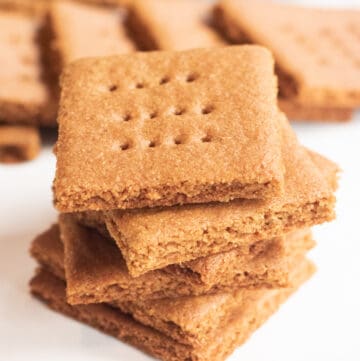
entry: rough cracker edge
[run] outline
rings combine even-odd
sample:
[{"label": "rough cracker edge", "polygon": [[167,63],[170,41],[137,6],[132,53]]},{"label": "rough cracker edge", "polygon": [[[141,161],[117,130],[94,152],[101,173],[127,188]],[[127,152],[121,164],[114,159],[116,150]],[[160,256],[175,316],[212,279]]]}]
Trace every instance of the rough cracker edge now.
[{"label": "rough cracker edge", "polygon": [[[151,283],[144,282],[143,288],[138,287],[135,289],[130,288],[128,289],[121,288],[118,284],[109,285],[102,288],[95,288],[92,290],[87,288],[86,293],[81,290],[76,292],[70,293],[67,289],[67,302],[72,305],[97,303],[106,302],[114,302],[114,300],[128,301],[141,300],[154,300],[166,298],[176,298],[186,296],[196,296],[214,294],[221,292],[230,292],[235,289],[244,288],[252,289],[269,288],[267,289],[289,287],[288,273],[284,270],[273,270],[269,269],[262,274],[252,274],[249,272],[235,275],[232,279],[223,284],[215,284],[211,287],[201,284],[197,285],[193,280],[174,281],[173,279],[168,280],[165,276],[161,289],[156,291],[148,290]],[[101,295],[93,293],[103,291]]]},{"label": "rough cracker edge", "polygon": [[[143,279],[143,288],[137,284],[130,287],[123,287],[118,283],[100,287],[95,284],[93,289],[87,286],[72,292],[67,287],[67,301],[71,304],[84,304],[106,302],[111,302],[115,300],[129,301],[149,299],[174,298],[181,296],[191,296],[205,294],[211,294],[245,287],[253,289],[264,288],[289,287],[289,281],[288,274],[294,259],[300,255],[305,255],[315,244],[312,238],[311,232],[304,230],[304,234],[299,237],[298,244],[294,250],[292,246],[293,239],[286,240],[292,244],[285,245],[286,250],[280,262],[266,264],[262,273],[249,272],[245,267],[242,273],[234,272],[230,278],[227,272],[219,278],[201,281],[202,276],[190,268],[186,268],[186,264],[170,266],[162,270],[156,271],[157,275],[156,283],[150,279]],[[37,240],[42,238],[43,233],[32,241],[30,253],[41,266],[51,271],[61,279],[65,280],[64,264],[45,252],[41,245]],[[274,241],[266,242],[259,242],[267,244],[260,247],[249,247],[258,249],[251,259],[262,258],[264,251],[272,256],[274,246],[279,247]],[[155,289],[151,286],[153,282],[157,285]],[[159,283],[162,288],[159,290]]]},{"label": "rough cracker edge", "polygon": [[[64,281],[65,281],[65,271],[63,265],[59,264],[53,261],[55,260],[50,256],[44,253],[40,247],[39,249],[37,242],[36,243],[37,238],[35,238],[31,244],[29,251],[29,253],[33,259],[37,261],[38,265],[40,266],[39,269],[43,269],[48,272],[49,272],[54,275],[58,278]],[[39,237],[42,235],[38,236]]]},{"label": "rough cracker edge", "polygon": [[[216,339],[218,330],[226,328],[229,323],[229,314],[233,314],[235,310],[237,316],[244,317],[248,317],[247,313],[253,313],[256,318],[257,312],[253,310],[252,303],[257,303],[259,298],[262,303],[264,296],[266,300],[268,291],[264,289],[262,290],[256,290],[249,292],[233,294],[221,307],[221,318],[216,317],[220,310],[213,309],[209,312],[206,320],[203,320],[195,326],[195,324],[189,329],[174,322],[170,319],[160,313],[153,314],[152,310],[152,306],[147,303],[143,304],[138,302],[130,303],[117,302],[113,305],[126,313],[131,314],[133,318],[144,324],[181,343],[195,347],[193,348],[206,349],[209,345],[209,339]],[[315,269],[314,265],[305,258],[304,255],[300,255],[294,259],[291,269],[292,287],[296,288],[299,282],[299,278],[303,279],[314,273]],[[291,288],[284,288],[282,289],[270,291],[272,293],[287,294]],[[171,302],[171,299],[165,301]],[[215,317],[214,321],[211,316]],[[208,325],[204,325],[204,321]],[[238,312],[240,307],[241,312]]]},{"label": "rough cracker edge", "polygon": [[[67,293],[67,302],[72,305],[108,302],[115,302],[113,301],[121,298],[122,302],[140,300],[157,300],[165,298],[174,298],[190,296],[212,295],[221,292],[231,292],[236,289],[243,288],[256,290],[257,289],[265,289],[285,288],[289,286],[288,275],[281,272],[275,272],[269,276],[269,272],[264,272],[262,275],[246,273],[247,280],[239,281],[236,276],[231,284],[229,281],[227,285],[221,284],[215,285],[207,290],[194,288],[184,281],[181,283],[179,282],[170,286],[164,283],[164,289],[156,292],[148,292],[136,290],[136,292],[130,290],[126,293],[120,293],[116,290],[117,284],[104,287],[102,295],[86,294],[79,292],[71,294]],[[284,279],[279,278],[284,277]]]},{"label": "rough cracker edge", "polygon": [[[205,283],[200,280],[200,274],[189,269],[180,270],[178,267],[174,273],[168,268],[161,270],[157,270],[157,280],[153,280],[145,279],[142,286],[138,285],[125,288],[116,283],[102,287],[95,286],[92,288],[88,286],[71,293],[67,288],[67,301],[71,304],[84,304],[106,302],[112,302],[115,300],[128,301],[152,299],[153,300],[165,298],[174,298],[186,296],[195,296],[207,294],[213,294],[226,291],[229,292],[235,289],[246,288],[256,289],[265,288],[280,288],[289,286],[288,270],[290,269],[290,260],[286,260],[277,266],[272,265],[265,267],[264,273],[257,273],[249,272],[245,268],[243,272],[234,274],[231,278],[223,276],[218,282]],[[303,250],[301,254],[305,254],[307,250]],[[153,285],[157,285],[154,291]],[[184,278],[180,281],[180,277]]]},{"label": "rough cracker edge", "polygon": [[[87,284],[82,287],[77,287],[77,291],[67,290],[67,299],[70,304],[86,304],[96,302],[106,302],[118,299],[126,300],[143,299],[156,299],[168,297],[174,297],[215,293],[224,290],[230,290],[234,288],[242,288],[246,287],[257,288],[264,287],[271,288],[288,286],[288,271],[290,267],[290,263],[285,261],[288,256],[284,254],[284,262],[267,265],[262,273],[255,273],[245,268],[242,272],[233,273],[230,277],[228,273],[222,275],[222,278],[216,281],[213,278],[202,280],[202,275],[190,268],[186,268],[186,264],[169,266],[161,270],[157,270],[153,276],[155,279],[144,278],[140,280],[140,284],[133,285],[129,287],[116,283],[102,287],[95,284],[93,288]],[[272,240],[269,245],[265,240],[266,246],[259,249],[253,246],[249,247],[254,250],[253,258],[261,257],[263,252],[273,252],[274,246]],[[309,249],[307,242],[300,251],[303,255]],[[311,235],[307,232],[306,237],[312,239]],[[69,215],[62,215],[63,219],[69,217]],[[314,245],[311,243],[310,248]]]},{"label": "rough cracker edge", "polygon": [[[270,239],[297,229],[308,227],[325,222],[329,222],[335,218],[334,208],[335,202],[335,197],[331,196],[312,203],[308,203],[300,208],[290,205],[288,205],[277,212],[270,212],[264,215],[263,223],[257,224],[253,234],[242,234],[239,230],[228,227],[227,233],[228,239],[223,238],[224,229],[213,235],[209,230],[207,234],[208,239],[206,242],[195,239],[188,239],[186,243],[186,248],[182,249],[176,254],[172,253],[172,257],[170,258],[165,246],[157,244],[151,248],[147,247],[144,254],[140,253],[138,249],[134,249],[130,248],[123,234],[109,218],[106,219],[106,225],[109,233],[116,242],[122,253],[126,262],[129,272],[134,278],[152,270],[162,268],[170,264],[175,264],[190,261],[197,258],[228,251],[242,245],[253,243],[257,240],[262,239]],[[275,228],[271,227],[275,224]]]},{"label": "rough cracker edge", "polygon": [[122,313],[105,304],[98,304],[82,306],[71,306],[66,303],[65,296],[65,284],[57,278],[43,270],[39,270],[30,282],[30,289],[32,294],[42,301],[49,307],[58,312],[84,323],[121,340],[153,356],[164,360],[173,361],[185,361],[187,357],[190,357],[190,349],[177,343],[169,338],[165,337],[158,332],[137,322],[130,316]]},{"label": "rough cracker edge", "polygon": [[180,183],[172,186],[162,185],[148,189],[131,189],[98,191],[90,191],[73,190],[61,191],[58,186],[59,180],[56,178],[54,182],[55,194],[54,204],[58,210],[65,213],[93,210],[101,210],[130,209],[148,207],[169,206],[185,204],[204,203],[215,201],[222,202],[227,202],[231,200],[240,198],[249,199],[265,199],[273,196],[278,195],[282,192],[282,183],[277,179],[262,183],[245,184],[235,180],[230,183],[202,184],[197,184],[193,185],[185,183]]},{"label": "rough cracker edge", "polygon": [[[51,286],[54,290],[54,280],[57,299],[48,294],[49,283],[46,284],[46,273],[44,278],[44,273],[39,273],[31,280],[30,285],[31,291],[34,295],[45,303],[54,310],[81,321],[89,325],[99,329],[148,353],[165,361],[207,361],[210,359],[213,361],[223,361],[227,356],[233,352],[236,347],[244,343],[256,329],[260,327],[280,306],[283,302],[307,280],[311,277],[315,270],[314,264],[308,262],[306,266],[306,270],[301,276],[294,288],[281,291],[271,297],[263,299],[261,304],[254,308],[249,305],[249,313],[246,309],[244,313],[248,315],[246,321],[240,323],[234,332],[223,340],[221,350],[214,344],[204,352],[198,351],[182,345],[157,331],[145,326],[134,320],[129,316],[121,314],[119,310],[115,310],[110,307],[103,304],[82,306],[69,306],[66,302],[64,296],[64,290],[59,289],[63,283],[50,275],[53,279]],[[104,316],[113,316],[121,320],[118,325],[110,322],[107,326],[106,318],[95,318],[90,314],[94,311],[99,311]],[[134,337],[134,333],[129,334],[130,328],[135,328],[143,334],[148,333],[144,340],[138,340]],[[169,340],[172,345],[170,354],[166,351],[165,344]]]}]

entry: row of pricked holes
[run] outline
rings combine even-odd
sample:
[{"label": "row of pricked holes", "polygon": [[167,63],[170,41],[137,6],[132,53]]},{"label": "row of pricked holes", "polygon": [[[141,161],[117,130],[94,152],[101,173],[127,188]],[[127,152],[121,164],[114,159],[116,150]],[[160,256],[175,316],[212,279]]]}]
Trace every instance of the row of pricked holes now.
[{"label": "row of pricked holes", "polygon": [[[301,34],[297,32],[297,30],[288,25],[286,25],[282,28],[283,32],[286,28],[286,32],[292,34],[297,42],[302,45],[305,49],[311,52],[315,52],[316,51],[316,47],[309,44],[306,37]],[[320,36],[325,37],[331,41],[335,43],[337,49],[343,52],[343,54],[348,56],[351,55],[347,49],[343,47],[342,42],[335,38],[334,37],[332,32],[331,29],[325,28],[324,28],[320,30]],[[328,64],[328,60],[322,57],[321,56],[318,60],[318,62],[322,65],[324,65]],[[358,60],[354,58],[355,65],[358,66],[359,63]]]},{"label": "row of pricked holes", "polygon": [[[184,141],[182,136],[180,136],[175,138],[174,139],[174,145],[179,145],[192,143]],[[199,140],[203,143],[210,143],[212,140],[212,136],[209,134],[208,134],[204,136]],[[120,149],[124,151],[132,148],[132,147],[130,142],[123,142],[125,143],[121,144]],[[159,146],[162,144],[155,141],[149,141],[148,146],[150,148],[154,148]]]},{"label": "row of pricked holes", "polygon": [[[190,74],[185,77],[185,82],[189,83],[194,82],[197,78],[198,80],[198,75],[194,74]],[[172,79],[168,76],[163,76],[165,77],[161,78],[158,84],[160,85],[164,85],[170,82],[171,80]],[[138,89],[142,89],[147,87],[146,86],[145,83],[141,82],[137,82],[139,83],[136,83],[134,88]],[[109,87],[109,91],[112,92],[116,91],[118,89],[118,85],[114,84]]]},{"label": "row of pricked holes", "polygon": [[[360,65],[360,61],[358,57],[345,45],[341,39],[337,37],[337,35],[332,32],[331,29],[325,28],[324,27],[321,31],[321,35],[326,38],[333,44],[332,49],[336,49],[336,50],[341,52],[344,56],[351,60],[354,64],[354,65],[358,67]],[[327,63],[327,61],[322,61],[323,64]]]},{"label": "row of pricked holes", "polygon": [[[175,108],[173,109],[172,109],[169,115],[181,116],[187,113],[187,109],[183,108]],[[201,108],[200,113],[200,114],[205,115],[207,115],[213,112],[214,108],[211,104]],[[125,114],[122,118],[123,121],[127,122],[133,119],[132,115],[130,114]],[[157,118],[159,115],[156,111],[154,112],[149,113],[148,118],[149,119],[153,119]]]},{"label": "row of pricked holes", "polygon": [[[301,44],[302,47],[306,50],[310,52],[313,52],[317,50],[313,47],[313,46],[309,44],[306,37],[297,31],[297,29],[294,29],[291,24],[286,24],[281,26],[280,30],[285,33],[290,35],[297,42],[295,43]],[[319,63],[323,65],[326,61],[322,58],[318,59]]]}]

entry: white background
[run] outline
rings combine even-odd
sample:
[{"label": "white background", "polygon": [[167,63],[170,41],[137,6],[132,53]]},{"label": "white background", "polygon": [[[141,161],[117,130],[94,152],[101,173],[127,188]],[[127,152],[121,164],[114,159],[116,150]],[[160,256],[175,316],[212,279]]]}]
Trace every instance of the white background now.
[{"label": "white background", "polygon": [[[343,360],[360,361],[360,238],[358,230],[360,222],[360,113],[351,123],[337,124],[293,124],[303,144],[335,160],[343,169],[338,194],[337,221],[314,228],[314,234],[319,246],[310,255],[319,268],[317,274],[304,286],[242,347],[235,352],[229,361],[244,360],[288,361],[321,360],[334,361]],[[96,331],[48,310],[30,296],[28,290],[28,282],[36,265],[27,254],[31,240],[56,220],[56,213],[52,206],[51,183],[54,175],[55,159],[51,152],[51,146],[47,145],[37,160],[25,164],[13,166],[0,166],[0,361],[40,361],[75,360],[79,361],[112,360],[143,361],[152,360],[140,352]],[[359,5],[359,1],[323,1],[324,5],[348,4]],[[308,5],[314,2],[306,1]]]}]

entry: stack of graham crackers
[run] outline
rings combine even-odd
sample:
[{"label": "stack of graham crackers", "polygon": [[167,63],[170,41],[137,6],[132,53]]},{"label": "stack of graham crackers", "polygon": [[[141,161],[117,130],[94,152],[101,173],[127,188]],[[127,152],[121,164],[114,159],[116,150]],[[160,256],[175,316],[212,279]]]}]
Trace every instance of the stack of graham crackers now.
[{"label": "stack of graham crackers", "polygon": [[61,85],[62,90],[59,114],[59,138],[56,146],[57,170],[54,186],[56,208],[61,212],[58,223],[34,240],[31,251],[40,266],[31,282],[31,291],[52,308],[112,335],[162,360],[224,360],[276,311],[280,305],[313,273],[314,267],[305,254],[314,246],[309,227],[333,219],[337,168],[333,163],[299,144],[285,117],[277,108],[277,87],[272,56],[265,48],[254,46],[235,46],[179,52],[150,52],[79,60],[67,67],[62,76]]}]

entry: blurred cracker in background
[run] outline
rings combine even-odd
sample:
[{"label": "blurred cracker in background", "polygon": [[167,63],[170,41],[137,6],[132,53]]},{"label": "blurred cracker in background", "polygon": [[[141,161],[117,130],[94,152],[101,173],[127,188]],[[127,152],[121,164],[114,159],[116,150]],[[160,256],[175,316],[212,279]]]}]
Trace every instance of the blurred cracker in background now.
[{"label": "blurred cracker in background", "polygon": [[217,28],[231,43],[240,44],[250,43],[266,46],[273,52],[276,63],[276,71],[279,81],[279,90],[280,106],[291,118],[315,120],[346,120],[350,118],[352,109],[360,106],[360,11],[354,10],[309,8],[297,6],[291,6],[270,1],[221,0],[216,4],[214,12],[214,22]]},{"label": "blurred cracker in background", "polygon": [[0,92],[0,123],[36,125],[54,125],[55,121],[54,107],[46,84],[43,78],[40,49],[37,42],[40,26],[41,28],[42,16],[38,13],[30,14],[30,9],[26,8],[25,11],[8,8],[0,8],[0,79],[1,83]]},{"label": "blurred cracker in background", "polygon": [[41,45],[42,49],[44,67],[48,81],[52,86],[52,90],[55,98],[59,99],[59,77],[64,67],[71,62],[84,57],[100,56],[104,56],[135,51],[136,47],[127,34],[126,28],[124,24],[125,9],[118,7],[96,6],[93,0],[90,5],[82,1],[78,2],[69,0],[57,1],[50,2],[48,12],[42,33]]},{"label": "blurred cracker in background", "polygon": [[226,45],[226,41],[210,27],[212,5],[210,2],[201,0],[196,1],[190,0],[138,0],[129,2],[129,14],[127,20],[127,26],[138,46],[142,50],[184,50],[194,48],[201,48]]},{"label": "blurred cracker in background", "polygon": [[0,163],[15,163],[34,159],[38,155],[40,148],[40,136],[37,128],[26,126],[12,126],[0,125]]}]

